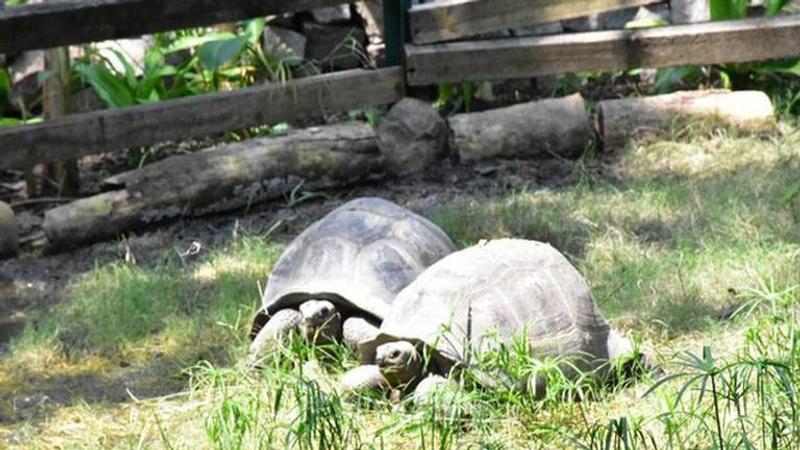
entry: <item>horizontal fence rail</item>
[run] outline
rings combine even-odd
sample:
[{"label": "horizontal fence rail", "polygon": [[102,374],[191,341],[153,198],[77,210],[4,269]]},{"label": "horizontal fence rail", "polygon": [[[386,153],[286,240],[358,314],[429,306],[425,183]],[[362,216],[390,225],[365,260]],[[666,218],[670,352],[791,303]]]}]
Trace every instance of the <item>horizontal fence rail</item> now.
[{"label": "horizontal fence rail", "polygon": [[345,3],[345,0],[118,0],[73,0],[49,3],[0,8],[0,53],[14,53],[19,51],[137,36],[145,34],[182,28],[211,25],[267,15],[308,10]]},{"label": "horizontal fence rail", "polygon": [[409,13],[412,41],[416,44],[420,44],[447,41],[498,30],[509,29],[530,25],[534,25],[586,16],[592,14],[663,2],[663,0],[452,0],[414,6]]},{"label": "horizontal fence rail", "polygon": [[247,127],[347,111],[353,109],[394,103],[404,96],[404,76],[400,67],[377,70],[353,70],[299,79],[282,84],[269,84],[227,92],[196,96],[165,102],[114,110],[106,110],[71,116],[34,125],[0,128],[0,169],[23,168],[38,163],[64,160],[97,153],[108,152],[169,141],[209,135]]},{"label": "horizontal fence rail", "polygon": [[421,46],[406,45],[408,85],[424,85],[437,83],[520,78],[569,72],[604,71],[627,69],[742,62],[800,56],[800,14],[770,19],[754,19],[671,26],[647,29],[604,31],[546,36],[446,43]]}]

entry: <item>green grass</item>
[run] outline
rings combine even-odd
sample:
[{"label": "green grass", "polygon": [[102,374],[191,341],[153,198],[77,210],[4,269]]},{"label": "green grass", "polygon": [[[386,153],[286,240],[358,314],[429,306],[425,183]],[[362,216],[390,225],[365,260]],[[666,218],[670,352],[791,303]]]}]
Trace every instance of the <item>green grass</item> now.
[{"label": "green grass", "polygon": [[[462,247],[487,238],[513,236],[548,241],[566,253],[588,279],[601,309],[617,328],[635,336],[644,351],[654,355],[675,378],[658,385],[653,380],[614,389],[596,385],[591,378],[562,379],[556,370],[547,371],[555,388],[542,400],[511,390],[474,390],[468,373],[459,381],[464,388],[420,409],[374,397],[344,398],[333,389],[340,373],[357,364],[350,352],[340,348],[310,349],[295,342],[269,358],[261,372],[249,373],[242,365],[249,319],[257,304],[259,287],[282,248],[265,238],[244,237],[187,265],[168,254],[160,264],[142,267],[121,262],[99,267],[70,286],[70,301],[46,314],[36,327],[30,327],[0,362],[0,409],[8,415],[14,395],[58,388],[67,379],[90,375],[114,383],[131,370],[155,385],[172,379],[180,393],[114,404],[77,391],[73,406],[46,409],[44,418],[0,425],[0,438],[27,448],[349,448],[696,448],[796,448],[800,443],[800,403],[796,397],[800,371],[800,331],[795,326],[800,290],[800,201],[792,194],[800,182],[800,130],[785,124],[780,130],[757,136],[705,127],[672,130],[677,138],[665,137],[631,147],[601,169],[591,157],[574,163],[573,183],[564,189],[508,193],[501,197],[442,206],[429,215]],[[484,362],[486,369],[497,365],[516,373],[528,373],[539,366],[556,367],[556,361],[536,361],[514,346]],[[561,401],[575,395],[587,400],[582,402]]]}]

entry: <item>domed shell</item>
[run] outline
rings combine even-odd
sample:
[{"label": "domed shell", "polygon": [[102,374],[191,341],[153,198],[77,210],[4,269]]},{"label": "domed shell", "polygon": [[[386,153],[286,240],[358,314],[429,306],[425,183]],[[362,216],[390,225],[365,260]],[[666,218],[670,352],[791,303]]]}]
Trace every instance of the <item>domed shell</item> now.
[{"label": "domed shell", "polygon": [[398,294],[389,313],[382,323],[378,337],[360,344],[359,349],[365,363],[372,363],[376,348],[383,343],[400,339],[424,343],[436,351],[434,355],[439,364],[448,367],[456,362],[469,363],[469,351],[482,351],[500,342],[508,343],[525,332],[536,357],[579,355],[590,355],[593,362],[608,359],[607,341],[611,330],[598,309],[583,278],[562,254],[548,244],[526,240],[504,239],[480,244],[452,254],[434,264]]},{"label": "domed shell", "polygon": [[313,224],[298,236],[282,254],[272,272],[262,299],[263,308],[268,315],[287,307],[294,307],[311,298],[332,300],[343,311],[351,313],[355,311],[379,320],[385,316],[396,294],[411,282],[427,267],[456,249],[446,234],[429,220],[391,202],[377,198],[360,198],[344,204]]}]

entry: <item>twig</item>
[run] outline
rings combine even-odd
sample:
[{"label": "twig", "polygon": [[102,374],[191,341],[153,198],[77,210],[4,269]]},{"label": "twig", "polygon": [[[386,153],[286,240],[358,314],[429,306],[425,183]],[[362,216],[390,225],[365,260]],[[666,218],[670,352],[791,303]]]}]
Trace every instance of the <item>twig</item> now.
[{"label": "twig", "polygon": [[35,205],[39,204],[56,203],[67,203],[76,200],[76,198],[68,197],[45,197],[41,198],[36,198],[18,201],[11,204],[12,208]]},{"label": "twig", "polygon": [[46,239],[46,234],[42,231],[38,231],[40,232],[35,232],[28,235],[24,236],[19,239],[19,244],[24,245],[34,243],[38,241]]}]

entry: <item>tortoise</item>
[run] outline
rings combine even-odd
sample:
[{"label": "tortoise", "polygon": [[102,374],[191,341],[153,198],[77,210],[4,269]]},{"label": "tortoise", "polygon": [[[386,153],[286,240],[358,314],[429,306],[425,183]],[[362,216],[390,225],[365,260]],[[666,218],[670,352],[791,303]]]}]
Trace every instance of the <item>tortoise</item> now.
[{"label": "tortoise", "polygon": [[[441,384],[452,370],[469,366],[471,358],[502,344],[510,344],[522,334],[535,358],[562,357],[571,359],[571,364],[562,367],[566,373],[572,367],[583,371],[598,368],[609,361],[632,354],[632,344],[611,328],[598,309],[583,278],[562,254],[548,244],[529,240],[502,239],[482,243],[449,255],[434,264],[398,294],[376,335],[358,345],[363,365],[345,373],[341,381],[342,387],[349,391],[364,388],[398,388],[407,392],[416,388],[414,399],[425,398],[425,390]],[[539,395],[543,379],[531,380],[503,380],[515,387],[527,387],[532,380]]]},{"label": "tortoise", "polygon": [[321,343],[342,340],[354,349],[357,343],[374,335],[396,294],[430,265],[455,250],[454,244],[442,230],[425,218],[389,201],[368,197],[353,200],[341,206],[313,224],[294,239],[277,261],[262,298],[262,307],[254,319],[251,330],[251,357],[256,357],[268,342],[278,339],[289,331],[299,329],[308,342]]}]

